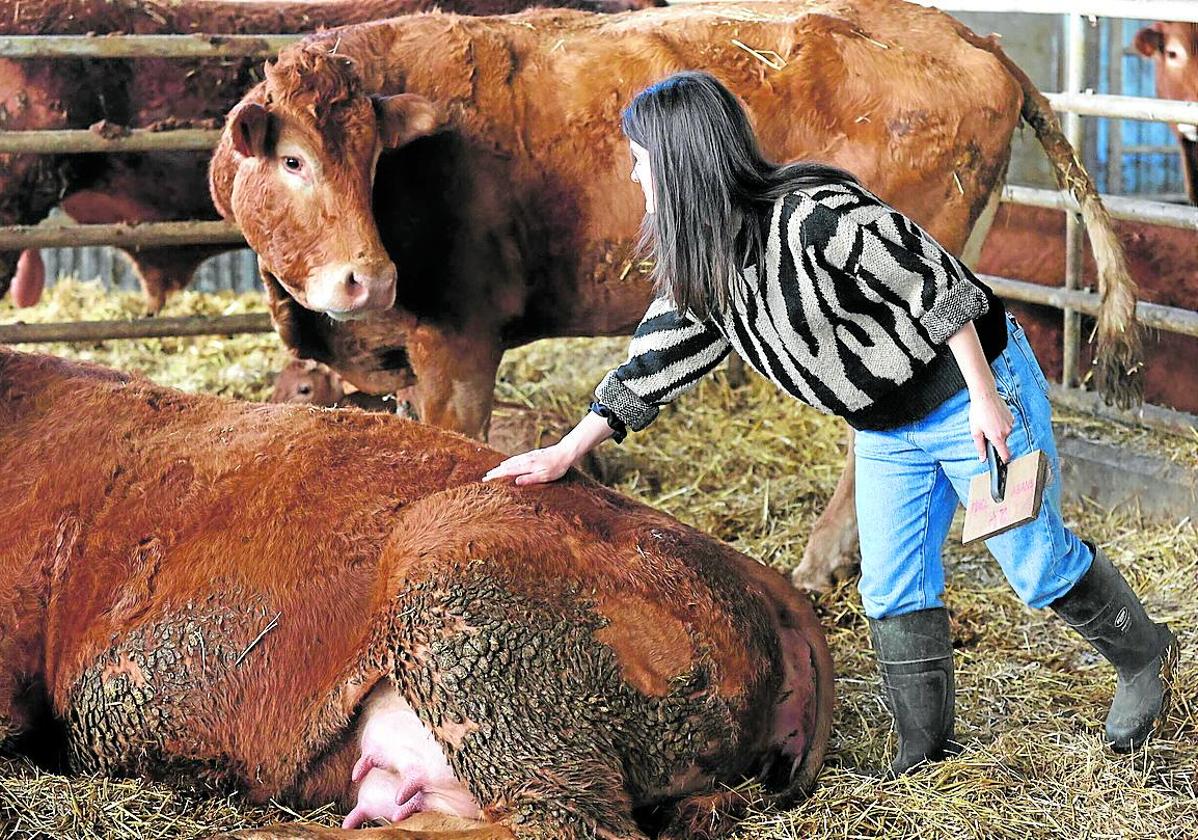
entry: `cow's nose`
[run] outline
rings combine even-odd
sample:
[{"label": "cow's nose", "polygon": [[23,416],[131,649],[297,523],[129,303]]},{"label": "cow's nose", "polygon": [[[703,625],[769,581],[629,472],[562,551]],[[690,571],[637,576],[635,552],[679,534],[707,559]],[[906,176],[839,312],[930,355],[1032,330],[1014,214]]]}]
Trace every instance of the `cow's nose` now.
[{"label": "cow's nose", "polygon": [[367,288],[369,293],[369,301],[367,305],[371,308],[384,309],[390,308],[394,304],[396,293],[397,270],[393,263],[387,263],[382,269],[370,275],[368,281],[361,275],[357,275]]},{"label": "cow's nose", "polygon": [[342,281],[342,293],[348,309],[357,309],[365,305],[370,295],[368,284],[357,272],[349,270]]}]

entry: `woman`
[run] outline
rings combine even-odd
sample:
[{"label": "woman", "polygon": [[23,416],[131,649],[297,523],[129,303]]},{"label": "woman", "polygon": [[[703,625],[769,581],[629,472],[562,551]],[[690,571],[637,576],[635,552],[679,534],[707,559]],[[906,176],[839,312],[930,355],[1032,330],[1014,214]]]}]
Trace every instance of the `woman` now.
[{"label": "woman", "polygon": [[[990,440],[1005,461],[1041,448],[1059,474],[1045,381],[1022,331],[986,286],[915,224],[874,196],[843,171],[810,163],[777,165],[764,159],[744,110],[730,92],[707,73],[681,73],[640,92],[622,116],[634,160],[632,177],[644,190],[646,211],[643,242],[654,258],[658,296],[632,338],[628,360],[601,381],[590,413],[556,445],[509,458],[485,478],[514,477],[517,485],[553,481],[603,440],[646,427],[666,404],[691,387],[733,349],[786,392],[821,410],[842,416],[855,428],[856,494],[862,558],[860,589],[900,743],[890,770],[896,775],[953,751],[954,683],[948,614],[943,606],[942,545]],[[1062,522],[1058,482],[1052,483],[1037,520],[986,541],[1019,597],[1034,608],[1051,607],[1116,667],[1119,682],[1105,728],[1108,743],[1121,752],[1142,744],[1165,713],[1168,665],[1176,653],[1176,639],[1165,625],[1151,622],[1135,594],[1102,551],[1071,533]]]}]

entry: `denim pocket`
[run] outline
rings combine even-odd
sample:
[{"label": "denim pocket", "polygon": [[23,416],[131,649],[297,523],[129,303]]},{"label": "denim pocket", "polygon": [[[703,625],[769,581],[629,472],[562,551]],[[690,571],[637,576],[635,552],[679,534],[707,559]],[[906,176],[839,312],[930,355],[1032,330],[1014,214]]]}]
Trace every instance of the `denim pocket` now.
[{"label": "denim pocket", "polygon": [[1045,397],[1049,396],[1050,386],[1028,342],[1024,330],[1012,319],[1014,327],[1010,336],[1010,343],[1014,344],[1024,366]]},{"label": "denim pocket", "polygon": [[1003,351],[991,365],[991,370],[995,383],[996,389],[999,395],[1013,409],[1016,398],[1016,386],[1013,367],[1008,349]]},{"label": "denim pocket", "polygon": [[[1014,423],[1011,434],[1017,434],[1022,427],[1022,433],[1027,442],[1029,449],[1034,448],[1032,435],[1027,412],[1020,394],[1018,369],[1009,346],[999,356],[991,366],[997,393],[1011,411]],[[1007,443],[1010,447],[1010,437]]]}]

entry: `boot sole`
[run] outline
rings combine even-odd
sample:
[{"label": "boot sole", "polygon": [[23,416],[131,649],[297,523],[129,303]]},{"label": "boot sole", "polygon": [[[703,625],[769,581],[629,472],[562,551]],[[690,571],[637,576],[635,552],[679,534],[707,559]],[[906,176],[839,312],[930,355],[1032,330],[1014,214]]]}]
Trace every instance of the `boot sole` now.
[{"label": "boot sole", "polygon": [[1162,731],[1171,708],[1174,685],[1174,673],[1178,664],[1180,655],[1180,644],[1175,634],[1168,630],[1170,641],[1161,655],[1161,663],[1158,671],[1162,689],[1161,707],[1147,731],[1141,736],[1133,739],[1128,743],[1110,742],[1111,749],[1117,753],[1124,754],[1129,753],[1143,745]]}]

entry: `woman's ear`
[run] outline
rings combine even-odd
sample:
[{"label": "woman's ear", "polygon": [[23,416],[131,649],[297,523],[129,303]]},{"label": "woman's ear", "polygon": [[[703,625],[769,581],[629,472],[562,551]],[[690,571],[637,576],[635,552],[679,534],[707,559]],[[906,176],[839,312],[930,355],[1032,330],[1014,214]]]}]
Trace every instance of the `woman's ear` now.
[{"label": "woman's ear", "polygon": [[378,117],[380,134],[385,148],[392,149],[398,148],[420,137],[431,135],[444,126],[445,120],[438,107],[427,98],[414,94],[399,94],[385,97],[374,97],[375,110]]}]

